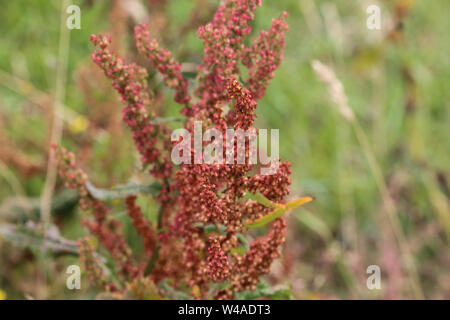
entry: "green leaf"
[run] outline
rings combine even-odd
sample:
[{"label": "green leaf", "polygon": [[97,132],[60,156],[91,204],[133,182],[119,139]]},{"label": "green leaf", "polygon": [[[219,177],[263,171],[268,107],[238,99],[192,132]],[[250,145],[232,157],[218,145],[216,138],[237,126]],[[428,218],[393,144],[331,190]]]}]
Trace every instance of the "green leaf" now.
[{"label": "green leaf", "polygon": [[152,120],[152,123],[156,124],[160,123],[173,122],[185,122],[186,120],[182,118],[174,117],[157,117]]},{"label": "green leaf", "polygon": [[256,201],[260,204],[261,204],[267,207],[272,207],[274,208],[278,206],[276,205],[278,204],[274,203],[268,199],[262,194],[259,192],[258,192],[255,194],[248,192],[247,192],[244,198],[251,200]]},{"label": "green leaf", "polygon": [[[258,228],[263,226],[280,217],[288,211],[296,208],[313,200],[313,197],[303,197],[298,199],[297,199],[286,204],[276,204],[271,202],[275,207],[275,209],[264,216],[258,219],[252,221],[250,220],[245,223],[246,228]],[[265,198],[267,201],[271,201]]]},{"label": "green leaf", "polygon": [[68,240],[60,236],[58,229],[53,225],[49,227],[45,233],[33,224],[24,225],[2,224],[0,227],[0,234],[7,240],[14,244],[24,248],[29,248],[36,251],[43,252],[49,251],[55,254],[67,254],[78,255],[78,247],[75,241]]},{"label": "green leaf", "polygon": [[238,238],[242,245],[245,251],[247,251],[249,248],[249,244],[247,240],[247,239],[244,234],[240,233],[237,233],[236,236]]},{"label": "green leaf", "polygon": [[251,300],[261,298],[268,298],[274,300],[291,300],[291,289],[287,286],[283,286],[271,287],[267,284],[262,281],[257,285],[257,289],[253,291],[246,291],[240,292],[236,294],[236,300]]},{"label": "green leaf", "polygon": [[117,199],[122,199],[132,195],[139,194],[137,193],[151,194],[155,196],[158,195],[162,187],[160,183],[156,182],[149,185],[140,185],[132,183],[125,185],[121,185],[114,187],[110,189],[105,189],[97,188],[88,181],[86,183],[86,187],[91,195],[95,198],[101,200],[107,201]]},{"label": "green leaf", "polygon": [[210,224],[204,225],[204,224],[200,222],[197,222],[193,224],[196,227],[203,228],[206,234],[212,233],[213,232],[223,234],[225,234],[226,230],[226,226],[221,224],[220,224],[218,229],[216,224]]},{"label": "green leaf", "polygon": [[[40,219],[40,204],[41,202],[39,197],[34,198],[13,196],[4,200],[0,207],[0,217],[2,221],[13,223],[24,223],[30,220],[38,222]],[[68,189],[64,189],[53,197],[51,201],[51,210],[52,214],[63,216],[70,214],[71,210],[77,205],[79,197],[76,191]]]},{"label": "green leaf", "polygon": [[256,220],[246,222],[245,225],[248,228],[257,228],[262,227],[267,224],[281,216],[286,212],[286,208],[282,206],[280,206],[266,215]]},{"label": "green leaf", "polygon": [[183,77],[186,79],[191,80],[196,79],[197,75],[197,72],[183,71],[185,72],[182,72]]},{"label": "green leaf", "polygon": [[297,199],[288,203],[285,205],[286,209],[287,210],[291,210],[296,208],[302,205],[310,202],[315,199],[313,198],[315,197],[303,197],[298,199]]},{"label": "green leaf", "polygon": [[236,254],[240,256],[244,256],[246,252],[244,248],[241,245],[240,247],[232,248],[230,251],[231,254]]},{"label": "green leaf", "polygon": [[229,252],[234,253],[240,255],[245,255],[246,252],[249,248],[249,244],[245,236],[246,235],[240,234],[242,233],[237,233],[236,236],[240,242],[242,244],[239,247],[231,249],[231,251]]},{"label": "green leaf", "polygon": [[239,76],[239,80],[241,84],[242,83],[245,87],[246,86],[248,85],[248,81],[246,81],[241,77],[243,76]]}]

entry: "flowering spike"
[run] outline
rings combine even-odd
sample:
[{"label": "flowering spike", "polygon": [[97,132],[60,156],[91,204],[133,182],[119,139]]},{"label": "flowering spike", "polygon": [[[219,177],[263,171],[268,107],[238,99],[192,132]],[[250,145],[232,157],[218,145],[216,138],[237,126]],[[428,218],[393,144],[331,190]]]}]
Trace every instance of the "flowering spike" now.
[{"label": "flowering spike", "polygon": [[227,89],[228,91],[229,99],[235,99],[235,104],[234,109],[228,115],[229,123],[236,129],[240,128],[245,130],[249,129],[252,125],[256,117],[254,112],[257,106],[257,104],[249,90],[243,88],[236,79],[232,79],[228,81],[228,85]]},{"label": "flowering spike", "polygon": [[212,21],[204,26],[199,27],[198,31],[198,35],[204,44],[204,52],[203,65],[200,66],[200,84],[196,95],[205,100],[203,106],[207,108],[213,107],[218,101],[226,99],[226,79],[239,74],[238,64],[243,48],[242,39],[251,32],[251,28],[249,24],[254,18],[254,12],[257,6],[261,5],[261,0],[226,0],[218,9]]},{"label": "flowering spike", "polygon": [[222,282],[228,279],[230,275],[230,266],[229,261],[226,255],[221,246],[220,241],[218,236],[214,235],[210,237],[208,249],[208,270],[211,280],[215,282]]},{"label": "flowering spike", "polygon": [[79,202],[81,208],[85,211],[91,211],[94,217],[94,221],[85,221],[85,225],[88,227],[92,234],[96,235],[105,248],[107,248],[113,258],[118,262],[125,274],[132,276],[137,275],[137,270],[131,257],[131,251],[120,231],[121,224],[109,214],[109,209],[100,201],[92,197],[86,188],[87,176],[81,169],[77,168],[74,154],[61,147],[55,149],[58,162],[58,172],[60,176],[65,182],[66,187],[73,189],[79,192],[80,198]]},{"label": "flowering spike", "polygon": [[[291,169],[288,162],[277,161],[277,171],[270,175],[255,174],[252,169],[258,169],[255,164],[249,162],[250,150],[246,144],[244,163],[182,164],[175,171],[169,157],[172,146],[168,129],[162,122],[155,121],[155,117],[149,109],[151,103],[146,80],[148,71],[132,63],[127,64],[110,50],[111,41],[108,37],[92,35],[91,40],[97,48],[92,56],[93,61],[101,68],[121,97],[124,104],[123,119],[130,129],[144,165],[152,163],[151,174],[161,180],[163,187],[158,199],[160,204],[157,229],[165,230],[157,236],[132,195],[125,200],[128,213],[137,232],[143,239],[146,256],[146,277],[142,278],[142,269],[135,266],[131,258],[131,253],[119,231],[119,223],[112,218],[106,205],[91,196],[85,186],[87,177],[75,164],[74,156],[63,149],[59,149],[60,164],[59,171],[67,186],[80,191],[82,209],[93,211],[94,221],[86,223],[90,230],[110,252],[126,275],[133,279],[126,279],[128,291],[140,297],[158,295],[158,282],[170,279],[175,288],[191,287],[194,297],[206,299],[211,295],[218,299],[231,299],[239,291],[255,289],[260,277],[269,272],[270,265],[279,255],[279,247],[285,242],[286,224],[281,215],[287,210],[301,204],[305,199],[285,205],[283,201],[289,191]],[[211,22],[198,29],[198,35],[204,44],[204,55],[197,79],[198,85],[194,90],[197,99],[191,106],[187,81],[182,77],[180,64],[173,59],[171,52],[160,48],[156,40],[150,40],[146,25],[135,27],[136,44],[139,51],[148,57],[152,64],[163,76],[165,85],[175,90],[175,100],[186,107],[181,111],[187,118],[185,128],[192,136],[197,120],[224,133],[229,129],[253,129],[257,99],[261,98],[282,58],[284,46],[284,33],[288,28],[285,20],[287,13],[273,20],[270,30],[262,32],[250,48],[246,49],[242,40],[251,32],[250,22],[254,17],[254,12],[261,0],[224,0]],[[252,225],[247,222],[271,223],[269,235],[256,239],[247,247],[245,234]],[[245,86],[240,81],[240,61],[248,68],[250,77]],[[210,286],[211,281],[226,282],[227,288],[218,291]],[[223,106],[231,101],[233,105],[229,112]],[[194,149],[189,156],[192,160],[199,152]],[[232,142],[235,159],[237,143]],[[248,192],[258,196],[244,198]],[[140,279],[147,282],[141,287]]]},{"label": "flowering spike", "polygon": [[112,79],[112,85],[122,97],[122,102],[127,105],[123,110],[123,120],[129,126],[133,133],[133,138],[137,148],[142,157],[142,163],[145,165],[154,162],[160,155],[159,151],[155,148],[156,140],[154,136],[156,129],[149,119],[154,116],[148,113],[147,108],[150,103],[150,96],[147,91],[147,84],[146,80],[147,70],[134,64],[125,64],[122,59],[117,57],[109,49],[111,42],[108,37],[92,35],[90,40],[99,48],[93,53],[92,58],[95,63],[104,71],[105,75]]},{"label": "flowering spike", "polygon": [[141,237],[143,241],[145,251],[148,256],[150,256],[155,248],[156,240],[156,234],[147,221],[144,217],[143,213],[140,207],[136,203],[136,196],[130,196],[125,199],[128,215],[131,217],[133,225],[138,233]]},{"label": "flowering spike", "polygon": [[272,228],[267,236],[259,238],[252,242],[249,249],[244,257],[239,260],[235,268],[234,272],[240,273],[241,277],[236,277],[237,280],[233,282],[233,286],[236,291],[250,290],[251,291],[255,290],[260,276],[269,272],[270,266],[275,259],[279,257],[280,253],[279,248],[285,242],[286,228],[286,220],[279,218],[272,224]]},{"label": "flowering spike", "polygon": [[154,68],[158,69],[163,76],[166,86],[175,90],[175,101],[181,104],[187,105],[191,99],[188,92],[188,81],[183,76],[181,72],[181,65],[173,59],[171,52],[160,47],[156,39],[149,39],[149,33],[146,25],[135,26],[135,32],[136,44],[138,51],[146,56],[151,62]]},{"label": "flowering spike", "polygon": [[94,284],[97,287],[102,289],[107,292],[112,292],[117,291],[117,287],[112,283],[108,282],[102,268],[101,269],[100,262],[98,256],[96,256],[94,247],[91,240],[87,237],[79,239],[77,243],[79,248],[79,254],[83,267],[90,282]]},{"label": "flowering spike", "polygon": [[285,20],[289,16],[285,11],[281,16],[272,20],[272,25],[268,31],[261,31],[260,35],[253,43],[252,47],[244,50],[243,64],[247,66],[249,69],[248,89],[254,94],[255,99],[259,100],[264,96],[266,88],[274,76],[274,72],[278,67],[282,61],[285,44],[285,36],[284,34],[289,28]]}]

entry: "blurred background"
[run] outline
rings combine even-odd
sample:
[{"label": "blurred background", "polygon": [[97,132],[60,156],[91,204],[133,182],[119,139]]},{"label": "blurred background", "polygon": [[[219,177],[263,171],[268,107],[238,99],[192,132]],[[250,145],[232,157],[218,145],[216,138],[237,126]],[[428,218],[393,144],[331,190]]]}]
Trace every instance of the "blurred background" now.
[{"label": "blurred background", "polygon": [[[314,202],[291,213],[288,218],[288,238],[281,258],[274,265],[266,281],[289,286],[293,299],[394,299],[413,298],[450,299],[450,145],[449,130],[450,116],[449,1],[391,0],[387,1],[309,0],[263,1],[263,6],[257,10],[250,41],[262,29],[268,29],[272,19],[284,11],[289,12],[285,57],[258,108],[256,127],[280,129],[280,157],[293,163],[291,196],[314,195]],[[0,191],[0,299],[89,299],[95,296],[84,279],[81,290],[68,290],[65,285],[67,265],[78,264],[73,242],[88,233],[79,225],[82,213],[77,204],[77,195],[65,189],[60,180],[53,181],[47,169],[50,142],[57,141],[74,152],[96,186],[106,187],[126,182],[138,171],[137,156],[129,132],[121,122],[121,100],[89,56],[94,49],[88,38],[92,33],[112,34],[114,49],[128,61],[149,65],[135,50],[132,29],[138,23],[148,23],[151,34],[180,61],[187,77],[201,60],[203,47],[196,35],[197,28],[211,19],[220,1],[214,0],[73,0],[81,9],[81,29],[68,30],[64,25],[69,14],[62,8],[67,2],[56,0],[0,1]],[[356,121],[343,117],[331,99],[327,86],[319,81],[310,65],[316,59],[331,67],[344,86],[350,108],[354,111]],[[179,108],[150,68],[150,86],[155,92],[157,113],[176,116]],[[48,231],[53,242],[44,239],[36,227],[41,221],[42,195],[48,198],[52,224]],[[381,8],[381,30],[369,30],[366,26],[368,6],[374,4]],[[366,284],[369,265],[378,265],[381,271],[381,290],[369,290]],[[114,213],[125,225],[129,242],[138,239],[127,216],[120,211]],[[154,217],[156,206],[148,199],[145,207],[150,217]]]}]

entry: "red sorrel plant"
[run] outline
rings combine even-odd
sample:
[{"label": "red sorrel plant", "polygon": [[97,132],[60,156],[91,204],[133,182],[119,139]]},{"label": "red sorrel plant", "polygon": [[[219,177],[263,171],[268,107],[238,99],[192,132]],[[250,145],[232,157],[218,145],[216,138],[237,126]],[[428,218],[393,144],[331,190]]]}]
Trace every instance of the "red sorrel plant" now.
[{"label": "red sorrel plant", "polygon": [[[249,149],[245,164],[185,164],[175,167],[170,160],[172,144],[166,119],[157,117],[152,111],[152,98],[147,86],[147,70],[133,63],[127,63],[111,51],[111,39],[105,36],[92,35],[91,40],[97,49],[92,56],[93,61],[102,69],[122,98],[124,123],[130,128],[143,165],[156,181],[151,187],[160,206],[157,222],[152,224],[146,217],[137,202],[137,195],[128,189],[115,190],[117,196],[125,197],[126,210],[137,232],[141,236],[145,255],[139,261],[134,257],[121,232],[121,225],[113,216],[104,200],[108,198],[89,183],[86,176],[76,165],[74,155],[62,148],[56,148],[59,164],[59,174],[66,182],[67,187],[79,190],[81,208],[93,214],[83,222],[114,260],[117,270],[115,277],[109,277],[99,265],[99,259],[89,238],[79,241],[81,255],[88,276],[104,291],[116,298],[204,298],[227,299],[242,297],[242,292],[256,291],[261,276],[268,273],[272,262],[280,255],[279,248],[285,241],[286,223],[282,216],[284,212],[312,199],[304,198],[285,204],[281,204],[289,192],[291,170],[289,162],[280,162],[277,172],[271,176],[258,173],[259,167],[248,162]],[[150,39],[147,28],[144,24],[135,28],[136,45],[140,53],[146,56],[163,77],[165,85],[174,90],[174,100],[182,106],[181,114],[186,117],[185,128],[192,133],[194,121],[202,121],[204,126],[213,127],[224,132],[228,128],[248,130],[253,127],[258,99],[262,98],[267,87],[282,59],[284,47],[284,32],[288,30],[285,13],[274,19],[269,30],[261,32],[250,47],[246,47],[242,39],[251,33],[250,23],[261,0],[226,0],[218,9],[212,21],[198,29],[198,35],[204,44],[203,62],[199,65],[195,88],[191,88],[181,71],[181,65],[174,60],[171,52],[160,47],[155,39]],[[249,228],[261,227],[270,224],[269,233],[248,244],[246,234]],[[248,79],[242,79],[240,64],[247,69]],[[132,186],[141,192],[145,186]],[[194,149],[191,156],[196,157]]]}]

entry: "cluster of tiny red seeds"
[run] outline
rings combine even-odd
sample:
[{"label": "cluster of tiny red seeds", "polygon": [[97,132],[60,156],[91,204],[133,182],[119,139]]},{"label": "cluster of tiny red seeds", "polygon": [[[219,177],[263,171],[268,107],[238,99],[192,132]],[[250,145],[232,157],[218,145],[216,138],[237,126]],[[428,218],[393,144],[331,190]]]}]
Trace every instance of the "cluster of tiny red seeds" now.
[{"label": "cluster of tiny red seeds", "polygon": [[[93,61],[102,69],[122,98],[124,104],[123,119],[132,132],[134,141],[141,156],[143,165],[153,164],[150,173],[162,182],[163,188],[159,197],[161,218],[156,231],[146,219],[134,196],[125,200],[127,211],[138,234],[142,237],[146,254],[157,258],[149,276],[155,282],[170,279],[175,286],[186,284],[199,289],[200,297],[205,298],[211,288],[209,283],[229,281],[228,288],[212,294],[216,299],[232,298],[236,292],[255,289],[260,277],[268,272],[272,261],[280,255],[279,248],[284,242],[286,224],[282,217],[272,222],[268,236],[255,239],[242,256],[235,249],[243,245],[241,236],[247,232],[244,221],[265,215],[270,209],[254,201],[242,199],[246,192],[261,193],[272,201],[281,202],[289,192],[290,178],[290,163],[280,162],[278,170],[272,175],[258,174],[258,166],[248,163],[249,149],[246,150],[246,162],[242,164],[181,164],[175,171],[168,157],[171,150],[170,136],[166,126],[154,120],[147,83],[147,70],[132,63],[127,65],[110,50],[111,41],[108,37],[92,35],[91,40],[98,49],[92,55]],[[250,47],[245,46],[243,38],[251,33],[250,23],[253,19],[256,7],[261,5],[261,0],[225,0],[216,13],[212,21],[198,29],[198,35],[204,44],[203,63],[198,66],[197,86],[194,90],[195,100],[190,97],[188,81],[183,78],[180,64],[175,61],[171,52],[161,48],[144,25],[135,27],[136,46],[139,52],[146,56],[162,76],[166,85],[175,91],[175,101],[182,105],[181,113],[188,117],[184,127],[192,133],[194,121],[202,121],[205,126],[211,125],[225,134],[226,128],[253,130],[257,101],[263,96],[275,70],[281,62],[284,48],[284,33],[288,28],[285,20],[287,13],[273,20],[269,30],[261,32]],[[94,221],[87,224],[90,230],[111,253],[132,280],[144,270],[132,261],[130,252],[119,230],[119,224],[108,213],[108,209],[104,203],[93,198],[86,189],[86,177],[75,165],[74,156],[59,148],[60,174],[66,181],[67,186],[80,191],[82,208],[94,212]],[[240,82],[239,61],[248,68],[249,78]],[[211,234],[204,230],[213,225],[217,230]],[[230,111],[225,112],[224,105],[231,106]]]},{"label": "cluster of tiny red seeds", "polygon": [[137,196],[130,196],[125,199],[128,214],[130,217],[138,235],[142,238],[145,251],[146,255],[150,257],[155,247],[157,239],[155,229],[149,221],[145,218],[140,206],[136,204]]},{"label": "cluster of tiny red seeds", "polygon": [[119,221],[115,220],[109,213],[109,209],[103,202],[98,200],[91,196],[86,186],[86,174],[80,169],[76,167],[75,157],[73,153],[69,152],[63,148],[55,148],[59,160],[58,167],[59,175],[64,179],[67,187],[77,190],[80,196],[80,207],[84,210],[90,211],[95,219],[91,220],[83,219],[83,224],[89,229],[91,233],[98,237],[103,246],[108,249],[111,255],[118,263],[124,274],[128,274],[133,276],[137,274],[138,270],[131,256],[131,251],[126,242],[120,230],[121,225]]},{"label": "cluster of tiny red seeds", "polygon": [[231,270],[229,260],[226,254],[222,248],[219,237],[217,235],[213,235],[209,237],[208,254],[208,262],[207,267],[209,274],[211,280],[215,282],[222,282],[228,279],[230,275]]},{"label": "cluster of tiny red seeds", "polygon": [[280,17],[273,19],[271,27],[268,31],[263,30],[253,44],[251,48],[246,49],[243,56],[243,64],[248,67],[249,79],[248,84],[248,88],[257,100],[264,96],[266,88],[274,76],[274,71],[280,64],[283,58],[283,49],[285,45],[283,33],[289,29],[285,20],[289,15],[284,11]]},{"label": "cluster of tiny red seeds", "polygon": [[136,45],[139,52],[143,54],[152,62],[152,66],[160,72],[163,76],[166,86],[175,90],[175,101],[183,105],[188,104],[191,98],[188,93],[188,81],[185,80],[181,72],[181,65],[174,60],[170,51],[159,47],[158,41],[149,38],[150,34],[146,25],[135,26],[135,31]]},{"label": "cluster of tiny red seeds", "polygon": [[78,240],[77,244],[79,248],[79,253],[80,259],[85,271],[89,281],[97,286],[107,292],[112,292],[117,291],[117,287],[112,283],[108,281],[106,276],[100,264],[99,257],[95,253],[95,249],[90,238],[86,237]]}]

